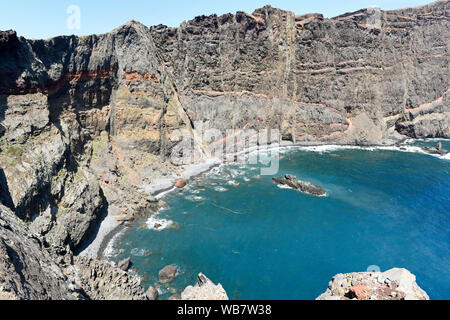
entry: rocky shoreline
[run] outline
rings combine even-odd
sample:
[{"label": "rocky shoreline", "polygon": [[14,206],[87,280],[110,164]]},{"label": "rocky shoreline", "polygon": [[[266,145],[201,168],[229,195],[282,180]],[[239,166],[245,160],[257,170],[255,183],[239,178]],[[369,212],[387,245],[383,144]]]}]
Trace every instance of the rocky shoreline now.
[{"label": "rocky shoreline", "polygon": [[297,190],[303,193],[321,197],[322,196],[326,196],[326,191],[321,187],[313,184],[309,182],[298,180],[295,176],[288,174],[287,173],[284,177],[276,178],[277,177],[272,178],[273,181],[278,184],[287,186],[295,190]]},{"label": "rocky shoreline", "polygon": [[[172,180],[165,183],[169,186],[153,186],[148,189],[152,192],[152,196],[159,198],[170,192],[176,191],[178,189],[174,186],[176,181],[180,176],[187,180],[207,173],[214,168],[222,164],[218,161],[213,159],[211,162],[201,165],[192,166],[184,173],[179,176],[175,176]],[[106,228],[96,236],[94,242],[98,243],[94,247],[94,251],[90,250],[90,246],[78,253],[81,255],[87,255],[93,258],[100,258],[112,239],[118,234],[123,231],[125,227],[113,220],[112,216],[107,216],[110,218],[110,222]],[[294,148],[317,147],[338,147],[344,149],[348,148],[352,149],[357,148],[364,150],[370,150],[378,148],[384,148],[395,147],[398,151],[407,152],[407,150],[403,150],[403,145],[398,143],[394,145],[381,145],[363,146],[359,147],[351,145],[310,145],[287,143],[282,144],[284,145],[270,147],[268,146],[262,146],[263,152]],[[448,154],[447,152],[431,152],[426,148],[421,148],[424,154],[435,156],[444,156]],[[239,153],[249,153],[258,151],[254,148],[248,148]],[[323,192],[319,192],[316,196],[323,196],[327,194],[323,189]],[[436,148],[430,148],[430,150],[434,150]]]},{"label": "rocky shoreline", "polygon": [[[285,183],[295,190],[300,183],[302,187],[299,191],[317,196],[322,196],[326,195],[326,191],[319,186],[309,185],[309,183],[297,180],[294,176],[286,175],[289,177],[279,178],[273,178],[274,182],[282,184]],[[125,227],[123,225],[119,225],[115,228],[104,237],[101,243],[101,249],[99,250],[98,257],[103,257],[103,253],[112,239],[119,233],[123,231]],[[189,170],[190,175],[180,174],[187,180],[207,173],[211,170],[219,165],[215,160],[213,163],[207,170],[204,166],[196,166],[198,170]],[[284,149],[311,147],[334,147],[336,146],[320,145],[308,145],[310,146],[289,144],[289,145],[268,147],[264,146],[262,151],[271,151],[278,150],[282,151]],[[164,195],[168,192],[173,192],[177,190],[177,188],[173,186],[171,187],[159,190],[155,188],[153,196],[158,197],[158,195]],[[383,145],[381,146],[370,146],[356,147],[364,150],[372,150],[377,148],[394,147],[395,146],[390,146]],[[403,296],[399,295],[394,297],[385,296],[384,298],[395,300],[397,300]],[[346,148],[355,149],[355,146],[344,145],[340,145],[339,148],[346,149]],[[424,154],[435,155],[437,153],[430,153],[427,148],[422,148]],[[395,147],[397,147],[399,152],[406,151],[401,149],[402,145],[397,144]],[[249,149],[243,152],[254,152],[257,150]],[[364,275],[364,273],[355,273],[356,276]],[[341,298],[345,300],[348,297],[344,295]],[[438,154],[441,155],[446,154],[444,151]],[[336,297],[330,297],[326,299],[336,299]],[[180,299],[180,297],[174,297],[171,299]],[[324,295],[319,299],[325,299],[325,295]],[[171,183],[175,183],[176,177]],[[371,272],[371,276],[376,275]],[[425,292],[423,297],[427,297]],[[431,148],[429,149],[433,150],[436,148]],[[357,278],[361,280],[361,276]],[[307,184],[305,190],[305,183]]]}]

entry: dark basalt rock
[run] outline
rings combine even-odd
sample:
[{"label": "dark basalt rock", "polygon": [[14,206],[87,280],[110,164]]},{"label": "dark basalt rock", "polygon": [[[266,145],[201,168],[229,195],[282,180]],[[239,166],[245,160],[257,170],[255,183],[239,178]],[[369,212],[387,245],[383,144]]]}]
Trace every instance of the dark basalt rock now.
[{"label": "dark basalt rock", "polygon": [[0,51],[12,49],[16,47],[18,45],[19,41],[18,37],[16,32],[12,30],[7,30],[9,31],[0,31]]},{"label": "dark basalt rock", "polygon": [[43,244],[39,239],[31,237],[28,229],[14,214],[11,210],[0,204],[0,300],[33,299],[38,300],[59,299],[76,299],[68,288],[70,283],[59,266],[53,260],[51,256],[47,251],[43,249]]},{"label": "dark basalt rock", "polygon": [[275,183],[288,186],[301,192],[317,196],[324,196],[326,195],[326,191],[322,188],[309,182],[302,181],[297,179],[294,175],[287,174],[283,177],[277,178],[272,178],[272,179]]},{"label": "dark basalt rock", "polygon": [[115,299],[126,300],[147,300],[146,292],[140,285],[140,281],[122,270],[114,266],[112,262],[95,260],[88,257],[74,257],[69,248],[49,246],[45,240],[33,234],[23,222],[17,218],[11,210],[0,204],[0,300],[8,299],[45,300],[91,300]]}]

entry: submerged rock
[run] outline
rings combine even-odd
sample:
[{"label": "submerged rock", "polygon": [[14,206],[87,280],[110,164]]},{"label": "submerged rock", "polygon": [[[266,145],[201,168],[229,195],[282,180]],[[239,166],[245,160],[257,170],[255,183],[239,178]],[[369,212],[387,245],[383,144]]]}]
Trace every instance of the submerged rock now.
[{"label": "submerged rock", "polygon": [[179,294],[174,294],[167,299],[169,300],[182,300],[181,297],[181,295]]},{"label": "submerged rock", "polygon": [[196,286],[189,286],[185,288],[181,295],[181,300],[229,300],[228,296],[220,283],[216,285],[209,279],[204,275],[201,272],[198,276],[198,280]]},{"label": "submerged rock", "polygon": [[440,155],[442,156],[448,154],[442,148],[442,143],[440,142],[438,142],[435,147],[428,148],[424,148],[424,151],[430,154],[435,154]]},{"label": "submerged rock", "polygon": [[309,182],[302,181],[297,179],[294,175],[287,174],[283,177],[277,178],[272,178],[272,179],[275,183],[288,186],[301,192],[317,196],[324,196],[326,195],[326,191],[322,188]]},{"label": "submerged rock", "polygon": [[174,265],[170,265],[165,267],[159,272],[159,280],[161,283],[165,283],[173,281],[176,278],[178,271],[177,267],[173,266]]},{"label": "submerged rock", "polygon": [[339,274],[333,277],[326,292],[319,296],[316,300],[409,300],[429,300],[427,293],[419,287],[416,281],[416,277],[406,269],[395,268],[384,272],[367,272],[343,274]]}]

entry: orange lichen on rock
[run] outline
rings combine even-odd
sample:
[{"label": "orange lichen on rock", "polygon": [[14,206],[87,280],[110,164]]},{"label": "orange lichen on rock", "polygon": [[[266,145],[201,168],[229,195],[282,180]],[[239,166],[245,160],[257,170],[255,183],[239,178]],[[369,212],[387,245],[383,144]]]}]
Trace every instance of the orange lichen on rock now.
[{"label": "orange lichen on rock", "polygon": [[356,286],[352,286],[349,290],[350,294],[354,295],[358,300],[366,300],[369,292],[369,289],[367,285],[354,285]]},{"label": "orange lichen on rock", "polygon": [[123,73],[127,82],[138,81],[148,81],[157,82],[156,76],[148,73],[142,74],[141,74],[137,72],[132,72],[126,73],[128,72],[123,71]]}]

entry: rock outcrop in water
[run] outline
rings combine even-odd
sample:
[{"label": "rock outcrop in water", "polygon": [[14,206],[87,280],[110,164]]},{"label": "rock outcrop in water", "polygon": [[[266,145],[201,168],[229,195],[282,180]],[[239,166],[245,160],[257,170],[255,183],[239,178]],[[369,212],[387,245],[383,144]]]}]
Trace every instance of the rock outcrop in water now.
[{"label": "rock outcrop in water", "polygon": [[229,300],[227,295],[221,284],[216,285],[209,279],[204,275],[201,272],[198,276],[198,280],[195,286],[189,286],[182,292],[181,296],[181,300]]},{"label": "rock outcrop in water", "polygon": [[161,283],[165,283],[173,281],[176,277],[178,273],[178,271],[177,267],[172,265],[168,265],[161,270],[160,271],[158,275],[158,278]]},{"label": "rock outcrop in water", "polygon": [[385,272],[368,272],[344,274],[339,274],[333,277],[326,292],[319,296],[316,300],[347,300],[351,299],[360,300],[429,300],[428,294],[417,285],[415,276],[405,269],[394,268]]},{"label": "rock outcrop in water", "polygon": [[447,154],[442,148],[442,143],[440,142],[438,142],[434,148],[424,148],[425,151],[430,154],[439,155],[443,156]]},{"label": "rock outcrop in water", "polygon": [[289,174],[287,174],[283,177],[277,178],[275,177],[271,179],[276,183],[280,185],[284,185],[299,191],[305,193],[317,196],[324,196],[326,195],[326,191],[321,187],[313,184],[312,183],[299,180],[294,176]]},{"label": "rock outcrop in water", "polygon": [[[20,37],[13,31],[0,31],[0,199],[22,222],[13,222],[8,215],[2,228],[23,228],[14,236],[24,238],[12,247],[3,242],[4,265],[8,266],[8,289],[12,297],[28,299],[65,298],[75,296],[65,290],[60,272],[47,272],[63,261],[70,264],[70,255],[80,250],[95,231],[105,214],[130,217],[164,205],[145,191],[147,186],[180,170],[176,160],[183,156],[177,148],[186,143],[191,144],[201,159],[206,158],[205,145],[200,139],[201,131],[212,127],[223,133],[228,129],[280,129],[282,140],[303,144],[391,144],[406,138],[450,138],[448,68],[449,1],[438,1],[421,7],[380,12],[379,23],[371,24],[373,16],[367,9],[328,19],[319,14],[300,15],[267,6],[252,12],[198,17],[175,28],[163,26],[146,27],[134,20],[106,34],[83,37],[63,36],[45,40],[31,40]],[[132,294],[142,297],[141,291],[94,293],[95,285],[87,278],[87,296],[102,298]],[[99,261],[85,264],[94,270],[110,268]],[[49,268],[36,275],[37,262],[42,260]],[[24,272],[29,272],[31,281],[23,283]],[[26,235],[39,238],[41,244]]]}]

